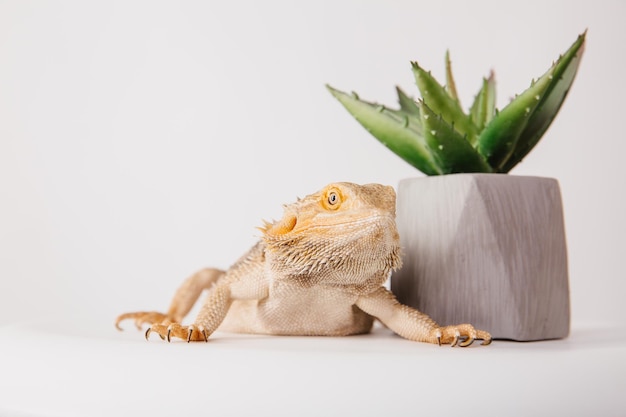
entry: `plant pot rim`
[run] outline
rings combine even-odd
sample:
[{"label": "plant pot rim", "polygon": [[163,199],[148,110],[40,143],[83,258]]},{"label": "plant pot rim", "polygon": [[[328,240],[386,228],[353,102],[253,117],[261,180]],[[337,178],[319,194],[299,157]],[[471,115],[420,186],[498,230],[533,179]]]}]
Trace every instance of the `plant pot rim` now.
[{"label": "plant pot rim", "polygon": [[399,182],[405,182],[419,180],[433,180],[431,179],[439,180],[453,178],[474,178],[478,177],[483,178],[496,178],[501,179],[509,177],[518,180],[530,180],[534,179],[539,180],[549,180],[558,181],[558,179],[554,177],[537,175],[522,175],[503,173],[484,173],[479,172],[475,173],[456,173],[437,175],[428,175],[402,178]]}]

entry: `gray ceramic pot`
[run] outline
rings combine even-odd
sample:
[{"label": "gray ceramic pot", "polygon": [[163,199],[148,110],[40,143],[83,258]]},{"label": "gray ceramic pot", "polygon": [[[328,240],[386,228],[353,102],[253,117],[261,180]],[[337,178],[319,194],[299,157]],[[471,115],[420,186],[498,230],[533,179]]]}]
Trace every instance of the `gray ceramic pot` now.
[{"label": "gray ceramic pot", "polygon": [[528,341],[561,338],[568,336],[570,324],[570,305],[566,241],[560,189],[557,180],[548,178],[491,174],[457,174],[401,180],[398,188],[397,221],[403,252],[403,268],[392,275],[391,288],[400,301],[428,314],[441,325],[469,323],[480,329],[490,331],[495,338]]}]

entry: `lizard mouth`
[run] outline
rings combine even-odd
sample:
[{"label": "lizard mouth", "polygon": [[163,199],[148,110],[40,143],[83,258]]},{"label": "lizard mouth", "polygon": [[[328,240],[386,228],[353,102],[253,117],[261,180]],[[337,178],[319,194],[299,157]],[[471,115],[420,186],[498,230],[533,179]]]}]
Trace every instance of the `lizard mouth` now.
[{"label": "lizard mouth", "polygon": [[[366,217],[337,221],[330,221],[326,223],[322,224],[316,224],[308,226],[303,226],[302,229],[313,230],[318,229],[322,229],[324,230],[332,228],[343,227],[350,228],[361,227],[366,226],[372,224],[386,224],[392,220],[389,215],[383,214],[377,214],[375,215],[370,215]],[[294,228],[295,230],[296,223],[294,223]]]},{"label": "lizard mouth", "polygon": [[266,235],[273,236],[282,236],[294,230],[296,226],[297,222],[297,216],[292,214],[284,216],[280,221],[274,224],[268,224],[263,230]]},{"label": "lizard mouth", "polygon": [[371,226],[375,226],[378,228],[391,228],[395,226],[393,216],[383,213],[368,214],[363,216],[355,216],[351,218],[347,218],[340,219],[329,217],[320,222],[319,219],[307,221],[306,217],[301,219],[295,212],[284,216],[280,221],[266,227],[264,231],[267,236],[282,237],[286,237],[292,233],[298,234],[299,233],[317,232],[326,236],[333,235],[344,235],[347,231],[352,233],[357,229],[367,229],[371,230]]}]

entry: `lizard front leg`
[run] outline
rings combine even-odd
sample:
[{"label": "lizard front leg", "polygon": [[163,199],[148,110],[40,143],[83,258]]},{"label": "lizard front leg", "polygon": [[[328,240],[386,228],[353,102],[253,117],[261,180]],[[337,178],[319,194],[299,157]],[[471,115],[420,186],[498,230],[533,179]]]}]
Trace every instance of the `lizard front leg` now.
[{"label": "lizard front leg", "polygon": [[375,317],[397,334],[407,339],[416,341],[443,344],[450,344],[454,346],[458,343],[461,347],[469,346],[476,339],[483,340],[483,345],[491,344],[491,336],[488,332],[475,329],[471,324],[465,324],[441,327],[427,315],[400,303],[392,293],[383,286],[371,293],[360,297],[355,304],[363,311]]},{"label": "lizard front leg", "polygon": [[178,322],[168,323],[166,322],[152,325],[146,332],[146,340],[152,332],[158,333],[162,339],[166,339],[169,343],[172,337],[182,338],[188,342],[193,341],[208,341],[208,337],[214,332],[224,319],[233,300],[228,283],[218,283],[212,290],[205,301],[193,325],[187,326],[183,325]]},{"label": "lizard front leg", "polygon": [[193,324],[189,326],[183,326],[179,322],[171,323],[155,324],[145,333],[148,337],[152,331],[169,341],[173,336],[188,341],[208,341],[208,337],[217,329],[224,319],[231,305],[234,300],[259,300],[269,296],[269,286],[264,274],[264,266],[263,262],[264,256],[261,246],[255,246],[251,251],[230,268],[211,290],[208,295]]},{"label": "lizard front leg", "polygon": [[208,289],[224,274],[224,271],[212,268],[207,268],[199,271],[184,281],[182,285],[177,290],[171,302],[167,313],[162,313],[154,311],[145,311],[126,313],[118,316],[115,322],[115,326],[120,330],[122,330],[119,325],[121,321],[128,319],[133,319],[137,328],[141,330],[143,324],[152,324],[168,325],[172,323],[180,323],[196,302],[203,290]]},{"label": "lizard front leg", "polygon": [[175,323],[154,324],[146,333],[146,338],[154,331],[169,342],[173,336],[187,341],[208,341],[209,336],[217,329],[224,319],[231,305],[234,300],[257,300],[269,296],[269,288],[267,284],[260,276],[250,275],[242,277],[232,272],[216,284],[207,297],[193,324],[188,326]]},{"label": "lizard front leg", "polygon": [[[118,317],[116,324],[127,318],[134,318],[139,327],[144,323],[150,323],[151,327],[146,332],[146,339],[154,332],[159,334],[161,338],[170,341],[172,336],[188,341],[207,341],[209,337],[224,319],[233,300],[246,300],[261,299],[267,297],[269,293],[269,287],[264,274],[264,246],[259,242],[225,272],[215,269],[205,269],[188,279],[178,290],[167,314],[149,312],[127,313]],[[194,323],[190,326],[185,326],[181,324],[182,319],[189,311],[203,290],[211,289]]]}]

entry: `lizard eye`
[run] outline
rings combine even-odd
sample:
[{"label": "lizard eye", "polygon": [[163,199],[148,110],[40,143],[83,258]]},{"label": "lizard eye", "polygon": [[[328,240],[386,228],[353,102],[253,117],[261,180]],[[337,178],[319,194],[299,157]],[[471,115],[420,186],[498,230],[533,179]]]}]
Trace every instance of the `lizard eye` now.
[{"label": "lizard eye", "polygon": [[342,197],[340,193],[337,189],[332,189],[327,192],[323,201],[324,206],[330,210],[334,210],[338,209],[342,202]]}]

